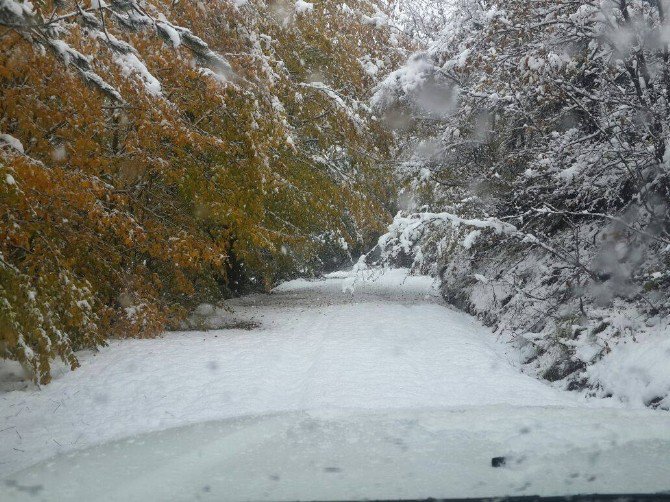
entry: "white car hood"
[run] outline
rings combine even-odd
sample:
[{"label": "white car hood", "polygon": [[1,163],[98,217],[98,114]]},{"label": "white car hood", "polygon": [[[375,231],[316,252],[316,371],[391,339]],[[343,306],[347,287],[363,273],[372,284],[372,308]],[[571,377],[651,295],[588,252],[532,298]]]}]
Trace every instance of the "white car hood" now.
[{"label": "white car hood", "polygon": [[[422,410],[356,411],[346,410],[291,412],[198,424],[137,436],[58,456],[12,475],[0,483],[1,501],[42,500],[77,501],[296,500],[337,500],[489,497],[511,495],[563,495],[593,493],[652,493],[670,490],[670,414],[646,410],[594,409],[563,407],[516,407],[502,405],[444,410]],[[505,466],[492,468],[492,457],[506,457]]]}]

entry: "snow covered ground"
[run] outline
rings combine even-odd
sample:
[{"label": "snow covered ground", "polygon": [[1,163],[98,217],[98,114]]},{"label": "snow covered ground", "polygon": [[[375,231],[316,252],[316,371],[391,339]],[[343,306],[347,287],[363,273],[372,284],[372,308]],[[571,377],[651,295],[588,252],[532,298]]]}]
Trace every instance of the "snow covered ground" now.
[{"label": "snow covered ground", "polygon": [[[670,441],[670,414],[645,410],[627,410],[610,400],[586,401],[580,394],[563,392],[517,371],[505,346],[473,318],[444,306],[429,277],[407,277],[405,271],[396,270],[366,278],[341,272],[320,281],[295,281],[282,285],[270,295],[254,295],[230,302],[235,312],[202,306],[193,322],[212,329],[169,333],[157,340],[117,340],[98,353],[82,355],[82,367],[74,372],[62,372],[44,389],[11,390],[0,395],[0,478],[6,478],[10,490],[18,471],[50,457],[141,434],[195,424],[233,419],[274,424],[262,436],[285,435],[293,426],[267,417],[286,411],[298,421],[329,420],[346,416],[362,416],[360,429],[373,435],[377,421],[393,418],[395,435],[413,412],[420,422],[435,420],[440,431],[457,424],[457,431],[471,430],[479,442],[498,438],[500,447],[512,452],[514,443],[526,457],[537,445],[565,456],[566,470],[574,460],[566,448],[613,448],[619,456],[626,441]],[[333,444],[332,424],[315,425],[314,442],[325,434]],[[185,428],[192,444],[207,444],[206,436]],[[272,457],[277,445],[264,444],[257,454]],[[181,452],[184,435],[166,441]],[[659,469],[670,469],[669,462],[659,464],[652,448],[647,448]],[[436,456],[437,444],[426,444],[423,452]],[[274,492],[273,498],[297,496],[290,492]],[[389,496],[392,492],[365,492],[370,496]],[[36,471],[48,479],[45,464]],[[439,493],[421,493],[413,496],[445,496]],[[230,456],[229,443],[218,444]],[[293,457],[295,476],[302,472]],[[350,460],[346,467],[355,472],[355,462]],[[629,462],[645,466],[638,456]],[[600,465],[611,477],[617,472]],[[261,498],[262,492],[253,492],[250,498]],[[638,478],[638,485],[655,477],[648,478]],[[357,495],[347,490],[333,493]]]}]

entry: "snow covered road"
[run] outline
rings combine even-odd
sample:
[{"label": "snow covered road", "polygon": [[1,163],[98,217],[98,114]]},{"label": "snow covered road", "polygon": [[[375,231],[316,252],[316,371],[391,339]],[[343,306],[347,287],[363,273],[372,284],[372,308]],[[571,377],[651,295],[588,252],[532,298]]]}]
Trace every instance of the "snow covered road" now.
[{"label": "snow covered road", "polygon": [[[588,404],[578,395],[560,391],[519,372],[489,330],[470,317],[444,306],[428,278],[408,276],[400,269],[366,282],[343,273],[315,282],[295,281],[282,285],[270,295],[254,295],[231,302],[234,311],[200,309],[200,323],[218,329],[169,333],[160,339],[115,341],[97,354],[84,354],[81,368],[74,372],[63,372],[42,390],[17,390],[0,394],[0,478],[54,455],[143,433],[227,418],[260,416],[283,411],[330,410],[465,410],[483,406],[503,409],[556,406],[570,411],[570,417],[593,413],[593,406],[613,406],[603,401]],[[643,411],[658,420],[670,425],[665,416]]]}]

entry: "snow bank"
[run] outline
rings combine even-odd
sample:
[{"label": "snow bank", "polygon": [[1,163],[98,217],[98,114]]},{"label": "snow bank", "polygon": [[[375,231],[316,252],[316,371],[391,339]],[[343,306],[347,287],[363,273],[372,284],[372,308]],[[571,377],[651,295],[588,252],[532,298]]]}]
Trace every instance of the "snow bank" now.
[{"label": "snow bank", "polygon": [[587,369],[587,374],[591,380],[597,383],[605,393],[615,395],[636,406],[643,406],[653,404],[670,409],[670,330],[669,321],[665,320],[665,325],[651,334],[635,336],[635,341],[627,340],[614,346],[611,351],[596,363]]},{"label": "snow bank", "polygon": [[[378,246],[364,259],[368,264],[381,267],[403,265],[415,271],[439,276],[441,293],[449,303],[482,319],[517,355],[512,357],[525,372],[555,383],[557,387],[577,390],[601,397],[613,397],[632,406],[670,407],[670,321],[661,315],[650,318],[628,299],[615,297],[605,306],[597,306],[602,293],[595,288],[587,289],[577,296],[563,286],[573,273],[557,266],[556,253],[569,248],[573,235],[569,233],[554,238],[551,246],[507,223],[494,219],[466,219],[447,213],[421,213],[409,215],[399,214],[379,241]],[[650,288],[663,277],[657,273],[650,276]],[[591,235],[587,227],[581,230],[585,240]],[[599,284],[611,293],[612,284]],[[594,257],[583,254],[584,263]],[[510,236],[518,244],[510,247]]]}]

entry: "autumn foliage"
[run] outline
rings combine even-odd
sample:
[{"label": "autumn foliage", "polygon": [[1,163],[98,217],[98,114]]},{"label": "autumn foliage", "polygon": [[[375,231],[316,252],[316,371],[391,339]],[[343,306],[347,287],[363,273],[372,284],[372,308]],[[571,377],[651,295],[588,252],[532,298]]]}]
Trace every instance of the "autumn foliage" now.
[{"label": "autumn foliage", "polygon": [[34,371],[36,382],[48,382],[51,360],[57,356],[76,368],[76,350],[98,347],[110,337],[151,336],[180,321],[199,301],[217,301],[247,289],[268,288],[282,278],[321,269],[324,257],[336,258],[371,241],[388,216],[391,187],[384,161],[389,155],[389,138],[364,103],[377,79],[402,56],[400,43],[390,29],[372,21],[382,10],[368,1],[348,1],[348,7],[324,0],[302,13],[292,2],[175,2],[166,0],[89,2],[9,0],[0,7],[0,356],[18,360]]}]

